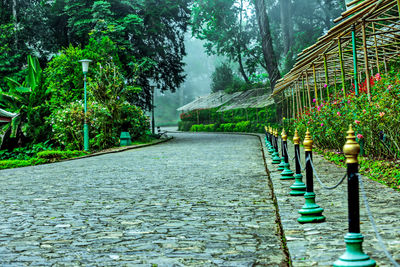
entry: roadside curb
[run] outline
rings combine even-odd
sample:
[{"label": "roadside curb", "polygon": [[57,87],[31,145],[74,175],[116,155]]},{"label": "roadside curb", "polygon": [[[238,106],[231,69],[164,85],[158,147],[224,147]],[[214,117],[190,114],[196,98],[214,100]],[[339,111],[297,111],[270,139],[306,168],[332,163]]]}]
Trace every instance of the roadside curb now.
[{"label": "roadside curb", "polygon": [[101,152],[98,152],[91,154],[79,157],[61,160],[56,162],[70,161],[73,160],[88,158],[104,155],[109,154],[122,152],[135,149],[142,148],[159,144],[164,143],[173,139],[173,137],[168,137],[168,138],[160,140],[158,140],[148,144],[134,145],[121,147],[114,150]]}]

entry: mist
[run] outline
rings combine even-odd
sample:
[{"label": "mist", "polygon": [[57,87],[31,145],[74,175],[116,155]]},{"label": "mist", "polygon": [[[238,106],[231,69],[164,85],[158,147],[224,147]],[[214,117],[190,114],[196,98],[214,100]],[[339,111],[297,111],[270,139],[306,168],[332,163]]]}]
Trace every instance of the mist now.
[{"label": "mist", "polygon": [[155,122],[157,126],[176,125],[179,120],[179,113],[176,109],[192,101],[199,96],[208,95],[211,91],[210,87],[211,81],[211,75],[215,69],[215,65],[219,63],[220,59],[215,56],[211,56],[207,55],[203,46],[205,41],[203,41],[192,37],[190,32],[187,32],[185,38],[185,45],[187,54],[184,58],[186,80],[174,93],[167,91],[163,93],[157,91],[155,94]]}]

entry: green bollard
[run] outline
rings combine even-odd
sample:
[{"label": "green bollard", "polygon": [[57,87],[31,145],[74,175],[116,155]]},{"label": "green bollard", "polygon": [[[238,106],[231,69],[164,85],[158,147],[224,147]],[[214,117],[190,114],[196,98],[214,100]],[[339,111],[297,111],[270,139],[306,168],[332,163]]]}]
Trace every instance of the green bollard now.
[{"label": "green bollard", "polygon": [[304,194],[305,202],[304,206],[298,212],[302,215],[298,219],[298,223],[311,223],[324,222],[326,217],[321,214],[325,210],[318,206],[315,202],[315,194],[313,191],[313,172],[310,160],[312,160],[312,149],[313,141],[310,134],[309,130],[307,128],[305,139],[303,143],[305,151],[305,155],[306,159],[309,158],[309,160],[306,160],[306,193]]},{"label": "green bollard", "polygon": [[278,149],[278,143],[277,145],[278,138],[278,134],[277,130],[274,130],[273,132],[274,148],[274,153],[272,155],[272,164],[278,164],[280,163],[280,159]]},{"label": "green bollard", "polygon": [[282,170],[280,179],[283,180],[294,179],[293,174],[294,174],[292,170],[290,170],[289,158],[287,150],[287,136],[284,130],[282,132],[282,150],[284,161],[283,168],[283,172]]},{"label": "green bollard", "polygon": [[346,251],[338,260],[334,262],[333,266],[339,267],[346,266],[376,266],[376,262],[363,252],[362,248],[363,236],[360,232],[359,200],[358,175],[358,155],[361,148],[355,140],[354,132],[351,125],[350,126],[346,138],[347,140],[343,148],[346,158],[348,182],[348,199],[349,231],[344,237],[346,245]]},{"label": "green bollard", "polygon": [[289,194],[292,196],[302,196],[305,194],[306,186],[302,181],[302,177],[300,163],[300,137],[299,137],[297,129],[296,128],[293,140],[295,148],[295,167],[296,173],[294,177],[295,181],[292,186],[290,186],[291,190]]},{"label": "green bollard", "polygon": [[120,146],[127,146],[131,145],[131,137],[129,133],[130,132],[121,132],[120,139]]}]

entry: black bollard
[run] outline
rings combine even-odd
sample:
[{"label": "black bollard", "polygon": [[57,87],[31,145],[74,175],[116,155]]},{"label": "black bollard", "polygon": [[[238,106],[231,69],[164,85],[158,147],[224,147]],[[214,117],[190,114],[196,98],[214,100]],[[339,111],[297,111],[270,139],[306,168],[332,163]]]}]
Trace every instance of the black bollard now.
[{"label": "black bollard", "polygon": [[376,262],[363,252],[362,248],[363,236],[360,232],[359,200],[358,154],[360,150],[360,146],[355,140],[354,132],[350,124],[346,138],[347,140],[343,148],[346,157],[348,184],[348,214],[349,232],[345,235],[346,251],[338,260],[334,262],[333,266],[375,266]]},{"label": "black bollard", "polygon": [[271,155],[273,156],[272,160],[272,164],[278,164],[282,161],[281,160],[279,156],[278,147],[278,132],[276,129],[273,133],[274,147],[274,153]]},{"label": "black bollard", "polygon": [[308,223],[321,222],[325,221],[325,216],[321,215],[324,209],[318,206],[315,202],[315,195],[313,185],[313,170],[311,165],[312,157],[312,149],[313,141],[310,134],[309,130],[307,128],[305,139],[303,145],[304,145],[306,161],[306,193],[304,194],[305,202],[304,206],[298,211],[301,215],[297,222],[304,223]]},{"label": "black bollard", "polygon": [[300,137],[299,137],[297,129],[296,128],[293,140],[294,144],[295,156],[295,176],[294,174],[295,181],[291,187],[291,191],[289,194],[293,196],[301,196],[305,194],[306,186],[302,181],[302,177],[300,163]]}]

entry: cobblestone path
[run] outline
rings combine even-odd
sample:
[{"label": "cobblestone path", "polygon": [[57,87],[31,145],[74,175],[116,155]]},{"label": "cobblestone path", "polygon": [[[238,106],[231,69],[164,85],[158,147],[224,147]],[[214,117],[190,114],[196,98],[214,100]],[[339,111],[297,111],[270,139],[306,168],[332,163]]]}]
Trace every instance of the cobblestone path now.
[{"label": "cobblestone path", "polygon": [[[277,171],[277,166],[272,164],[271,157],[265,149],[267,162],[279,208],[280,216],[291,259],[293,266],[307,267],[312,266],[331,266],[345,251],[344,235],[348,232],[347,179],[337,188],[333,190],[324,190],[314,177],[314,191],[316,195],[316,203],[325,210],[322,215],[326,216],[326,222],[318,223],[299,224],[297,220],[301,215],[297,212],[305,204],[304,196],[296,197],[288,195],[294,180],[280,180],[281,171]],[[390,253],[399,264],[400,262],[400,193],[379,183],[365,177],[363,181],[367,197],[374,218],[385,245]],[[378,266],[393,266],[386,257],[376,237],[368,217],[363,201],[362,194],[360,188],[360,224],[361,232],[364,236],[363,249],[369,256],[377,262]],[[338,167],[324,159],[321,155],[314,153],[313,158],[314,165],[323,183],[329,186],[335,185],[346,172],[345,168]],[[294,155],[294,146],[290,141],[288,149],[291,159]],[[305,166],[303,146],[301,148],[302,167]],[[293,161],[291,161],[291,170],[295,169]],[[303,181],[305,181],[305,175],[303,171]]]},{"label": "cobblestone path", "polygon": [[0,171],[0,266],[23,266],[70,265],[107,266],[125,265],[192,266],[250,266],[254,264],[276,266],[285,264],[285,257],[280,248],[280,239],[276,232],[275,213],[258,139],[250,136],[207,134],[187,134],[179,133],[174,140],[156,146],[84,159],[45,165]]}]

